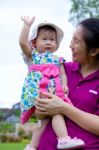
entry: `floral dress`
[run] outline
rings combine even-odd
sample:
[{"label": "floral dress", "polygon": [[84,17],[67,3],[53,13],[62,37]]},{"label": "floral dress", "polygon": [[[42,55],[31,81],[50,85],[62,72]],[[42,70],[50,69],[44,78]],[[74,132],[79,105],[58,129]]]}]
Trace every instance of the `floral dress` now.
[{"label": "floral dress", "polygon": [[[35,101],[37,96],[38,97],[40,89],[40,82],[43,77],[42,71],[41,73],[39,70],[33,70],[28,72],[24,82],[24,84],[22,88],[21,103],[21,111],[22,113],[26,111],[32,107],[35,106]],[[32,52],[32,65],[29,66],[37,65],[39,64],[43,66],[43,65],[48,64],[53,64],[57,66],[59,68],[61,63],[63,63],[64,59],[60,57],[59,59],[59,57],[52,54],[51,52],[47,51],[43,53],[40,53],[35,50],[37,49],[33,49]],[[48,90],[50,86],[56,87],[55,86],[54,78],[52,77],[51,76],[49,84],[46,87],[47,91]]]}]

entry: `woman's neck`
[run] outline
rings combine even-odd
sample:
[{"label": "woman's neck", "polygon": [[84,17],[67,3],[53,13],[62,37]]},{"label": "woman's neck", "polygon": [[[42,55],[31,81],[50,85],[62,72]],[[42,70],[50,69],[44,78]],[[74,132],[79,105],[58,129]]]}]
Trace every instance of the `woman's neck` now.
[{"label": "woman's neck", "polygon": [[81,66],[80,73],[81,73],[83,77],[85,77],[95,72],[99,69],[99,63],[95,64],[97,63],[93,64],[95,63],[91,64],[93,63],[89,64],[81,64]]}]

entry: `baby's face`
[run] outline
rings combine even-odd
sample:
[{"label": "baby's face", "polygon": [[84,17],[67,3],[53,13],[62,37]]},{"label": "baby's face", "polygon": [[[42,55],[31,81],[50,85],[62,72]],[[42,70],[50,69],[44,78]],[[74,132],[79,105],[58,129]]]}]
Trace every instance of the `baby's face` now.
[{"label": "baby's face", "polygon": [[41,30],[40,33],[39,33],[37,38],[35,42],[35,46],[37,50],[37,51],[42,53],[43,52],[50,51],[51,52],[55,52],[57,47],[57,37],[56,32],[53,31]]}]

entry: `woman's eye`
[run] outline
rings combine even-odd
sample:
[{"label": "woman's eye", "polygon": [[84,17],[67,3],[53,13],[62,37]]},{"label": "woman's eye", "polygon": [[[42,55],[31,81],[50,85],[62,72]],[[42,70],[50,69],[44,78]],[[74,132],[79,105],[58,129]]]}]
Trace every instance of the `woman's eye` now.
[{"label": "woman's eye", "polygon": [[77,44],[79,44],[79,41],[77,40],[74,42]]},{"label": "woman's eye", "polygon": [[78,39],[74,38],[73,40],[76,44],[80,44],[79,43]]}]

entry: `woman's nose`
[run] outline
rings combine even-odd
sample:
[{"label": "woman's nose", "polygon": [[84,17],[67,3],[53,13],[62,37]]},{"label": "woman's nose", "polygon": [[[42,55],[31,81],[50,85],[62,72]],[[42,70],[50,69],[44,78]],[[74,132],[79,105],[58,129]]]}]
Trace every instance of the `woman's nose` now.
[{"label": "woman's nose", "polygon": [[72,48],[72,43],[71,41],[69,47]]},{"label": "woman's nose", "polygon": [[72,48],[73,48],[73,40],[71,40],[69,47]]}]

